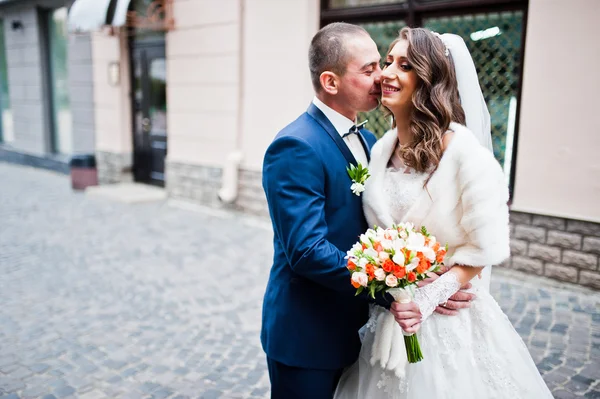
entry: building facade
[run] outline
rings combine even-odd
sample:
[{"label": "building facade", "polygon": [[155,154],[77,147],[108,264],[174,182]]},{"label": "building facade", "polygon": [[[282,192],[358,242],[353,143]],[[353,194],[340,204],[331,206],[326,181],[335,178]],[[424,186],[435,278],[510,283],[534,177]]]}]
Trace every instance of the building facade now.
[{"label": "building facade", "polygon": [[[313,97],[307,66],[308,43],[316,31],[328,22],[345,21],[360,24],[371,33],[383,54],[402,26],[419,26],[463,36],[474,57],[491,116],[495,155],[504,169],[511,191],[512,257],[504,266],[600,289],[600,162],[594,154],[600,150],[599,126],[593,112],[599,108],[600,78],[593,68],[600,60],[594,37],[596,21],[600,18],[600,3],[596,0],[267,0],[75,0],[68,15],[66,39],[55,40],[54,21],[72,3],[37,0],[0,0],[4,39],[0,46],[0,86],[3,134],[0,154],[33,154],[40,159],[56,159],[77,152],[95,153],[101,184],[134,181],[163,186],[171,197],[188,199],[208,206],[233,208],[260,215],[268,215],[261,185],[262,154],[276,133],[305,110]],[[369,119],[369,128],[380,135],[388,128],[384,116],[378,111],[360,117]],[[55,43],[65,42],[67,57],[55,55],[63,51]],[[69,108],[61,94],[67,86]],[[67,60],[56,68],[54,58]]]},{"label": "building facade", "polygon": [[95,146],[94,126],[95,122],[91,52],[91,38],[89,34],[74,36],[68,34],[67,27],[68,8],[72,1],[56,0],[33,0],[29,1],[2,0],[0,4],[0,100],[1,113],[0,134],[0,159],[7,159],[47,167],[61,171],[67,171],[69,157],[75,153],[93,153]]}]

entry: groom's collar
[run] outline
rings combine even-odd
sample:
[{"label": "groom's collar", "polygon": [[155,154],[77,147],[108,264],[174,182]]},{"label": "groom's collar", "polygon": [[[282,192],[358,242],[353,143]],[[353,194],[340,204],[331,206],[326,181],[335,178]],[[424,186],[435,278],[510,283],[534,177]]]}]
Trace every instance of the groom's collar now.
[{"label": "groom's collar", "polygon": [[353,125],[356,123],[331,108],[324,103],[315,96],[312,102],[326,117],[334,127],[335,129],[341,136],[348,132]]},{"label": "groom's collar", "polygon": [[[334,126],[322,111],[313,103],[311,103],[307,110],[307,114],[313,118],[327,133],[328,136],[334,141],[336,145],[343,155],[347,162],[356,165],[357,163],[347,144],[343,141],[341,134],[337,132]],[[365,149],[368,158],[369,157],[367,148]]]}]

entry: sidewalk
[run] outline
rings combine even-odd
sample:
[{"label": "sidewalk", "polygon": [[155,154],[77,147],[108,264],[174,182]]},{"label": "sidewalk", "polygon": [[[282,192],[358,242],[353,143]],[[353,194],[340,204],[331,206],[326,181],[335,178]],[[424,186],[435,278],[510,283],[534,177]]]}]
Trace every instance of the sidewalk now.
[{"label": "sidewalk", "polygon": [[[272,254],[272,234],[267,220],[172,201],[137,204],[125,204],[72,192],[66,176],[0,162],[0,398],[188,398],[269,398],[265,359],[259,341],[262,296],[266,285]],[[600,398],[600,293],[574,286],[498,269],[493,273],[492,292],[525,341],[556,398]]]}]

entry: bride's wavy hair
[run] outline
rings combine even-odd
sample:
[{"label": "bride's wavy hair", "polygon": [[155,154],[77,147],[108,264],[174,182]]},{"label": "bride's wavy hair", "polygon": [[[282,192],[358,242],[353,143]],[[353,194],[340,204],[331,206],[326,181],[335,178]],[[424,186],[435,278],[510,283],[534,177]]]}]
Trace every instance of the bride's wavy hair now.
[{"label": "bride's wavy hair", "polygon": [[[389,47],[388,54],[399,41],[408,40],[407,58],[418,78],[417,86],[412,98],[413,107],[410,128],[412,141],[400,146],[400,155],[405,164],[419,172],[425,172],[433,169],[429,176],[437,169],[443,153],[442,142],[442,136],[448,129],[451,121],[465,125],[465,114],[460,102],[457,79],[452,58],[441,39],[430,31],[422,28],[411,28],[405,27],[399,33],[398,38],[393,41]],[[392,125],[397,126],[395,120]]]}]

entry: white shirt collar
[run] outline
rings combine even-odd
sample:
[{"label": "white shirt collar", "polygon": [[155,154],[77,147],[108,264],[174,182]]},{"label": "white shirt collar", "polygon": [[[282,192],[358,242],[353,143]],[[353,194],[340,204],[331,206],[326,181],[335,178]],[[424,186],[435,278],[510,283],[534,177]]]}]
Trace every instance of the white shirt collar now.
[{"label": "white shirt collar", "polygon": [[313,99],[313,104],[320,110],[321,110],[328,119],[332,124],[336,130],[341,136],[348,132],[355,123],[346,117],[331,108],[325,104],[315,96]]}]

